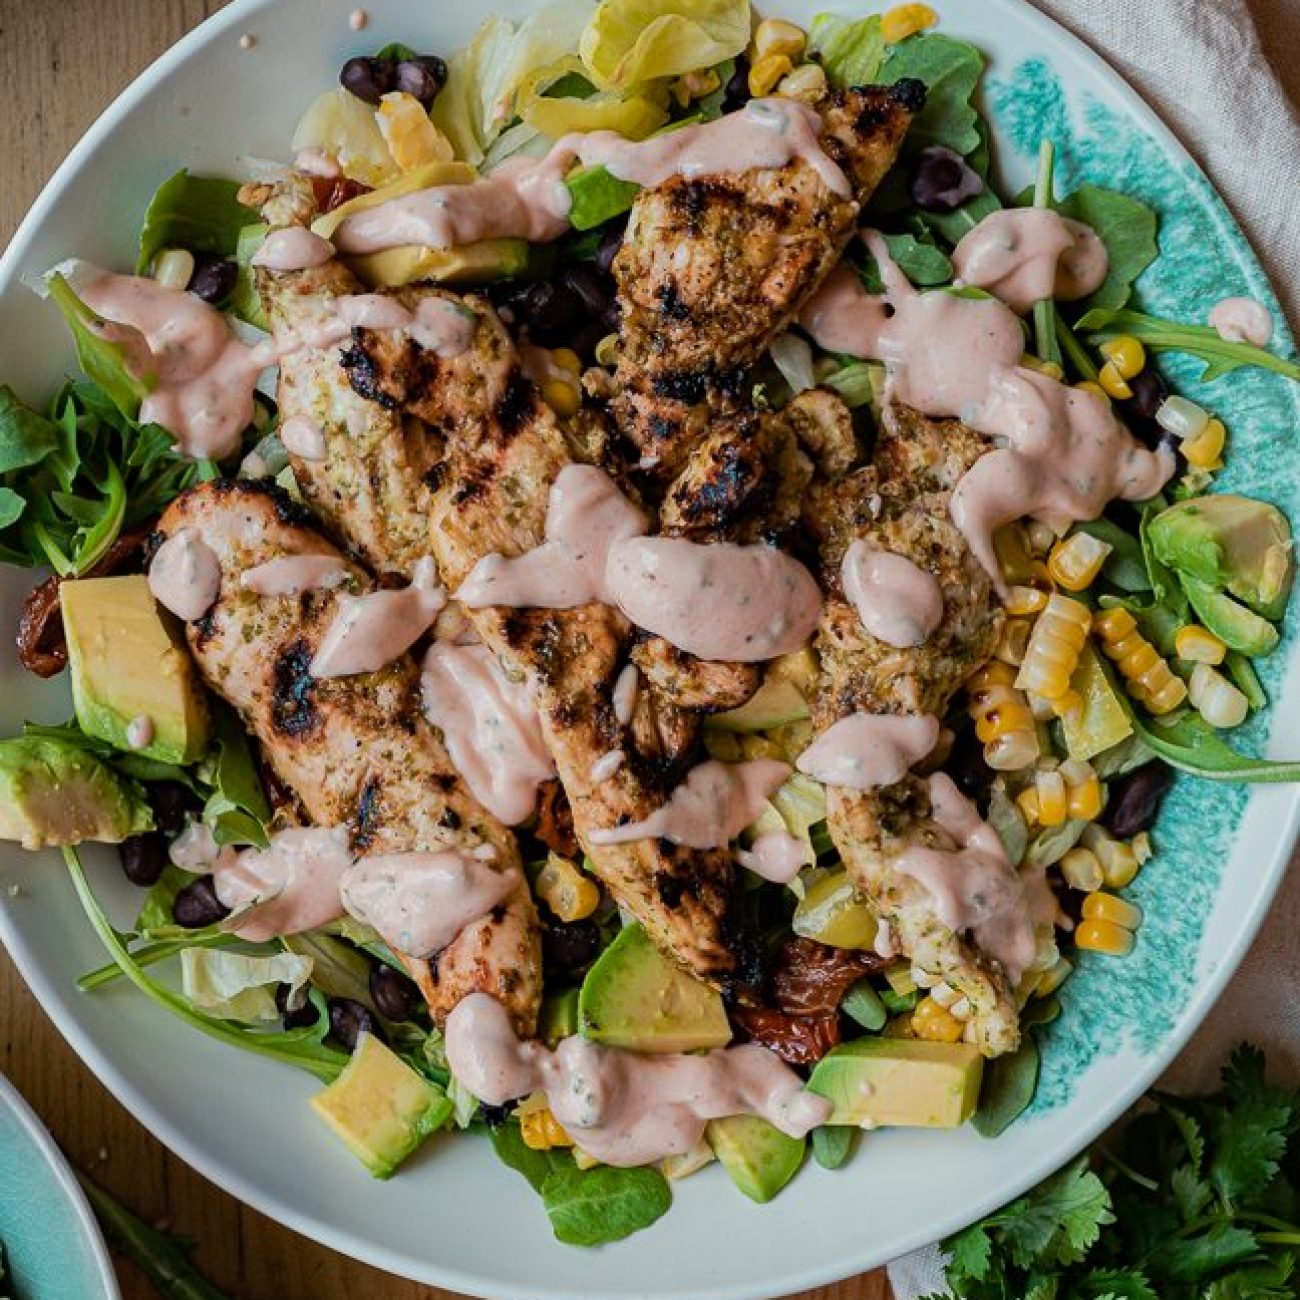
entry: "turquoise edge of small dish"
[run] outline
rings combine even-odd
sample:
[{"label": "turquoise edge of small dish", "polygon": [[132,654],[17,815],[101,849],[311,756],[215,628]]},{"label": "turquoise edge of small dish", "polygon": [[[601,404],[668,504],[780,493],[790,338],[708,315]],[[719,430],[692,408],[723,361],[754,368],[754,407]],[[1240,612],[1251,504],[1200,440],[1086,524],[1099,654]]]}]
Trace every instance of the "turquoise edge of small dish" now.
[{"label": "turquoise edge of small dish", "polygon": [[[1275,320],[1272,350],[1292,356],[1294,342],[1272,288],[1245,235],[1198,166],[1171,158],[1165,145],[1136,128],[1130,118],[1088,95],[1072,104],[1058,75],[1043,58],[1021,62],[1009,79],[990,78],[986,98],[1002,139],[1026,159],[1036,155],[1041,138],[1051,138],[1057,147],[1057,192],[1068,193],[1084,182],[1110,187],[1149,203],[1160,216],[1160,256],[1138,281],[1137,307],[1190,323],[1203,323],[1215,301],[1230,295],[1250,295],[1268,306]],[[1148,916],[1132,955],[1122,960],[1086,953],[1063,991],[1063,1015],[1047,1030],[1039,1087],[1029,1114],[1040,1114],[1066,1103],[1092,1061],[1128,1046],[1149,1054],[1166,1038],[1195,990],[1204,922],[1221,885],[1221,871],[1249,797],[1245,788],[1180,777],[1168,797],[1153,833],[1157,855],[1127,891]],[[1216,477],[1214,489],[1237,491],[1274,502],[1293,519],[1300,519],[1300,457],[1286,454],[1283,438],[1300,427],[1300,387],[1269,371],[1239,370],[1217,383],[1201,384],[1196,359],[1163,354],[1159,363],[1180,391],[1221,414],[1231,433],[1225,470]],[[1293,601],[1278,649],[1257,667],[1266,690],[1277,691],[1294,644],[1298,615]],[[1236,733],[1237,745],[1258,753],[1267,740],[1271,721],[1267,712]]]},{"label": "turquoise edge of small dish", "polygon": [[0,1075],[0,1240],[4,1246],[7,1271],[0,1293],[18,1300],[120,1300],[105,1248],[73,1174],[34,1113],[8,1081]]}]

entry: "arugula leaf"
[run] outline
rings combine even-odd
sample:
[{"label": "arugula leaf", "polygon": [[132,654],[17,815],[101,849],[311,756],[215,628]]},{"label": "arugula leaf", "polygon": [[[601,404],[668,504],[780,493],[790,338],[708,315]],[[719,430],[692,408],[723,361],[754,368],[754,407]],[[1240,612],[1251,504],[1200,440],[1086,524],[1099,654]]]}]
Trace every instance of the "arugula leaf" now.
[{"label": "arugula leaf", "polygon": [[[910,233],[884,235],[890,257],[913,284],[924,288],[949,283],[953,276],[953,267],[949,258],[928,236],[922,239]],[[873,293],[883,293],[885,287],[874,258],[869,251],[864,251],[859,274],[866,288]]]},{"label": "arugula leaf", "polygon": [[1135,731],[1154,753],[1176,768],[1212,780],[1253,783],[1284,783],[1300,781],[1300,761],[1277,761],[1244,756],[1229,744],[1197,714],[1189,712],[1172,721],[1158,721],[1142,717],[1130,710]]},{"label": "arugula leaf", "polygon": [[1086,300],[1092,308],[1122,308],[1130,297],[1132,284],[1158,255],[1156,214],[1148,205],[1128,195],[1093,185],[1084,185],[1055,205],[1062,216],[1079,221],[1091,227],[1101,239],[1108,253],[1109,267],[1105,282]]},{"label": "arugula leaf", "polygon": [[834,14],[823,13],[816,16],[809,31],[808,52],[818,57],[832,85],[838,89],[867,85],[875,81],[885,55],[881,16],[877,14],[853,22]]},{"label": "arugula leaf", "polygon": [[1099,340],[1126,333],[1135,336],[1152,352],[1176,351],[1194,356],[1207,363],[1200,379],[1210,382],[1243,367],[1256,367],[1275,372],[1300,383],[1300,363],[1283,358],[1250,343],[1226,341],[1211,327],[1182,324],[1129,309],[1093,308],[1077,322],[1076,329]]},{"label": "arugula leaf", "polygon": [[146,274],[158,252],[168,248],[178,248],[225,257],[234,256],[241,230],[249,222],[250,210],[238,201],[239,183],[228,179],[196,176],[183,169],[159,186],[149,203],[141,230],[136,270],[137,275]]},{"label": "arugula leaf", "polygon": [[49,295],[62,314],[72,334],[81,367],[87,376],[105,392],[120,412],[129,419],[134,420],[144,399],[156,384],[156,377],[151,375],[138,376],[128,367],[128,345],[105,336],[106,323],[91,310],[74,292],[62,274],[54,273],[45,280]]},{"label": "arugula leaf", "polygon": [[541,1189],[543,1201],[557,1239],[567,1244],[591,1247],[620,1240],[652,1224],[668,1210],[672,1198],[667,1179],[655,1168],[620,1168],[602,1165],[584,1171],[571,1164],[556,1168],[546,1178]]},{"label": "arugula leaf", "polygon": [[879,69],[879,82],[889,86],[905,78],[916,78],[925,84],[927,90],[926,105],[913,121],[909,133],[910,140],[924,144],[941,144],[963,155],[976,151],[984,141],[979,126],[979,115],[972,100],[984,68],[984,56],[973,45],[939,33],[925,31],[890,47]]},{"label": "arugula leaf", "polygon": [[0,475],[7,475],[16,470],[25,469],[38,464],[60,447],[59,434],[52,422],[24,405],[8,385],[0,385]]}]

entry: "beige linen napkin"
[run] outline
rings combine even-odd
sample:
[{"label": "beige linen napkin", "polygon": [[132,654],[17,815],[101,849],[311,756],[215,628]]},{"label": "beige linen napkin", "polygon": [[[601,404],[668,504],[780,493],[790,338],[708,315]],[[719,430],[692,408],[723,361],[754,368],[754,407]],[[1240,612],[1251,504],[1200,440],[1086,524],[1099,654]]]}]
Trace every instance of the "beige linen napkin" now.
[{"label": "beige linen napkin", "polygon": [[[1300,322],[1300,120],[1300,0],[1122,0],[1032,0],[1040,8],[1079,35],[1122,72],[1162,116],[1206,170],[1252,240],[1294,329]],[[1255,945],[1212,1014],[1164,1080],[1179,1089],[1209,1088],[1231,1046],[1247,1037],[1266,1049],[1277,1073],[1300,1079],[1300,1002],[1295,995],[1295,978],[1300,969],[1300,871],[1292,870]],[[932,1246],[893,1263],[888,1271],[898,1300],[944,1292],[940,1252]],[[1300,454],[1300,430],[1295,430],[1296,454]]]}]

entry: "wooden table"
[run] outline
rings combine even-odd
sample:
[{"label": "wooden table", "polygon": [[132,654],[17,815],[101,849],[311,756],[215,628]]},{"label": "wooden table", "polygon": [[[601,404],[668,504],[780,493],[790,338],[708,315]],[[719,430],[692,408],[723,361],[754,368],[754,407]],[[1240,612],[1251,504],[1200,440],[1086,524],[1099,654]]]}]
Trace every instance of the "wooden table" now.
[{"label": "wooden table", "polygon": [[[4,955],[0,959],[0,1065],[44,1119],[68,1154],[141,1214],[198,1241],[197,1261],[217,1286],[243,1300],[454,1300],[450,1293],[403,1281],[352,1261],[271,1222],[215,1188],[169,1152],[111,1097],[59,1036]],[[0,83],[9,88],[9,99],[0,121],[0,151],[5,173],[0,192],[0,240],[7,240],[48,176],[105,105],[158,54],[222,5],[222,0],[0,0]],[[885,1300],[889,1293],[882,1273],[805,1294],[800,1300]],[[154,1293],[130,1265],[119,1266],[126,1300],[144,1300]]]}]

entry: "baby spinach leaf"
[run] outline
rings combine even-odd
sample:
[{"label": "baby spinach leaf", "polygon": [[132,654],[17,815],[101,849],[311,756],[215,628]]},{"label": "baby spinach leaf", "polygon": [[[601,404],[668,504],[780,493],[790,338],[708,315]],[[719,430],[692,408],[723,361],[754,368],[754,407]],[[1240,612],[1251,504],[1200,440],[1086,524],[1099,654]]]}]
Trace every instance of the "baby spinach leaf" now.
[{"label": "baby spinach leaf", "polygon": [[128,368],[126,346],[102,336],[97,330],[104,323],[75,293],[62,275],[56,273],[49,276],[46,282],[50,298],[59,309],[72,333],[79,361],[85,374],[106,393],[121,414],[134,421],[142,401],[156,383],[154,376],[137,376]]},{"label": "baby spinach leaf", "polygon": [[985,217],[1001,209],[1002,204],[991,188],[986,188],[983,192],[951,212],[922,212],[918,210],[914,215],[918,223],[953,246],[960,242],[961,238],[975,228]]},{"label": "baby spinach leaf", "polygon": [[157,253],[167,248],[178,248],[225,257],[234,256],[241,229],[249,223],[250,210],[238,201],[239,183],[228,179],[196,176],[182,169],[164,182],[154,194],[147,208],[141,232],[136,270],[137,274],[146,274]]},{"label": "baby spinach leaf", "polygon": [[808,48],[811,54],[818,56],[831,84],[839,89],[867,85],[875,81],[880,70],[885,51],[881,16],[876,14],[857,21],[848,20],[835,14],[822,13],[814,19],[809,35]]},{"label": "baby spinach leaf", "polygon": [[1081,222],[1091,227],[1101,239],[1109,255],[1109,268],[1105,281],[1087,302],[1095,308],[1121,308],[1128,301],[1133,283],[1158,254],[1156,214],[1148,205],[1128,195],[1093,185],[1084,185],[1056,205],[1061,215]]},{"label": "baby spinach leaf", "polygon": [[1130,593],[1152,591],[1152,585],[1139,540],[1123,528],[1104,517],[1077,525],[1077,531],[1084,532],[1111,546],[1112,550],[1103,565],[1103,576],[1122,590]]},{"label": "baby spinach leaf", "polygon": [[557,1239],[569,1245],[594,1246],[620,1240],[650,1225],[665,1213],[671,1204],[671,1192],[664,1176],[654,1168],[618,1168],[602,1165],[584,1171],[571,1164],[554,1169],[545,1179],[540,1192]]},{"label": "baby spinach leaf", "polygon": [[495,1153],[506,1165],[522,1175],[539,1195],[550,1174],[565,1167],[576,1168],[568,1151],[541,1151],[530,1148],[524,1143],[518,1122],[508,1121],[490,1130],[490,1139]]},{"label": "baby spinach leaf", "polygon": [[986,1065],[977,1109],[971,1120],[972,1126],[982,1137],[996,1138],[1027,1108],[1034,1096],[1040,1068],[1040,1055],[1033,1036],[1027,1033],[1016,1052],[993,1059]]},{"label": "baby spinach leaf", "polygon": [[913,121],[909,134],[912,141],[927,144],[941,144],[963,155],[976,151],[982,143],[978,112],[971,101],[984,68],[984,57],[973,45],[939,33],[928,32],[915,35],[889,48],[880,67],[879,80],[884,84],[891,85],[905,78],[916,78],[926,85],[927,91],[925,106]]},{"label": "baby spinach leaf", "polygon": [[1226,341],[1211,327],[1183,324],[1128,309],[1093,308],[1077,322],[1076,328],[1098,340],[1121,334],[1133,335],[1143,342],[1149,352],[1175,351],[1194,356],[1206,362],[1201,381],[1210,382],[1243,367],[1256,367],[1277,373],[1300,383],[1300,363],[1280,357],[1251,343]]},{"label": "baby spinach leaf", "polygon": [[[914,286],[931,287],[951,282],[954,268],[949,258],[928,235],[922,239],[911,233],[884,235],[890,257]],[[859,272],[866,288],[873,293],[883,293],[885,287],[874,258],[869,251],[864,251]]]}]

